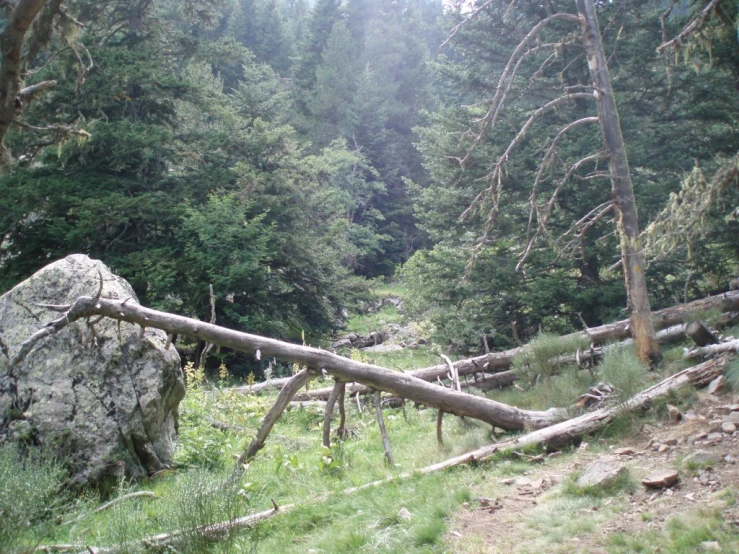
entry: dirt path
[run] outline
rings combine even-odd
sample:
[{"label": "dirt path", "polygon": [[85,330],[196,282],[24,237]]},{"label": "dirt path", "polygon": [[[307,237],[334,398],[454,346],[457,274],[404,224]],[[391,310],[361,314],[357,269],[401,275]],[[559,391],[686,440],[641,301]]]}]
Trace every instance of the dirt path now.
[{"label": "dirt path", "polygon": [[[739,396],[701,396],[695,408],[686,412],[680,422],[673,424],[645,425],[635,437],[618,442],[604,440],[588,445],[582,445],[575,453],[549,458],[541,465],[530,465],[525,474],[491,482],[485,481],[474,489],[472,500],[455,516],[446,539],[447,551],[456,553],[565,552],[651,552],[692,551],[688,543],[683,551],[682,542],[696,541],[697,550],[710,551],[739,552],[739,432],[724,423],[733,423],[739,429]],[[626,490],[601,498],[573,493],[568,481],[600,456],[617,453],[636,483],[655,470],[679,470],[679,481],[670,488],[655,491],[638,484],[630,491]],[[698,450],[705,451],[714,461],[684,465],[683,459]]]}]

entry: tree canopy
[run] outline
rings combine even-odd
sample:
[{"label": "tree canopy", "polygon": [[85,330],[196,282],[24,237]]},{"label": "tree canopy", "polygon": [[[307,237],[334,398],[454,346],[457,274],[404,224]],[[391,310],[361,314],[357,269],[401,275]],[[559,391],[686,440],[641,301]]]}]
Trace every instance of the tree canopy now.
[{"label": "tree canopy", "polygon": [[[541,331],[565,332],[617,318],[626,305],[610,191],[598,128],[586,119],[594,116],[591,83],[577,26],[556,20],[533,39],[507,86],[508,99],[494,128],[484,124],[512,51],[534,26],[556,13],[577,13],[573,0],[540,4],[480,1],[457,9],[435,0],[147,0],[102,2],[22,0],[4,3],[0,15],[0,136],[3,156],[0,180],[0,290],[6,290],[50,261],[77,251],[101,259],[132,283],[142,303],[208,319],[212,284],[220,324],[293,341],[313,340],[333,332],[343,311],[367,293],[366,278],[402,276],[409,288],[408,309],[413,316],[431,321],[437,342],[465,354],[510,346]],[[737,173],[739,65],[735,2],[639,2],[595,3],[628,155],[647,262],[647,283],[654,308],[723,289],[739,268]],[[505,204],[488,233],[490,169],[535,110],[564,91],[573,96],[535,119],[498,175]],[[564,125],[583,121],[559,137]]]}]

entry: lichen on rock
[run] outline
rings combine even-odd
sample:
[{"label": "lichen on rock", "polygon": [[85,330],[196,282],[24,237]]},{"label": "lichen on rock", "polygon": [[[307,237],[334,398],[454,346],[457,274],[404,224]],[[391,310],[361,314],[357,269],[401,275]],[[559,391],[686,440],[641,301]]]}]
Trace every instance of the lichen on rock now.
[{"label": "lichen on rock", "polygon": [[167,340],[164,332],[154,329],[142,329],[137,325],[108,319],[73,322],[59,332],[40,341],[23,360],[12,368],[10,362],[26,339],[60,314],[37,305],[68,305],[80,296],[97,294],[102,279],[101,298],[138,302],[134,291],[125,280],[115,275],[101,262],[76,254],[48,265],[0,297],[0,339],[4,347],[0,355],[0,434],[7,440],[22,440],[39,444],[55,452],[70,469],[74,483],[97,484],[108,475],[144,476],[165,468],[171,463],[177,407],[185,392],[179,356],[171,344],[166,350]]}]

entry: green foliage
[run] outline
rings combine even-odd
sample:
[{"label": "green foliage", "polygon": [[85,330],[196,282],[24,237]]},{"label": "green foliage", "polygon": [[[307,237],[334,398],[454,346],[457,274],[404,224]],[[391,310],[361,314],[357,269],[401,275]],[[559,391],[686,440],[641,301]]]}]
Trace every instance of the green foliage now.
[{"label": "green foliage", "polygon": [[658,531],[651,531],[634,534],[615,533],[608,538],[609,551],[614,553],[653,552],[655,548],[671,554],[691,554],[700,550],[703,542],[718,542],[720,550],[725,552],[735,551],[739,544],[736,533],[731,530],[723,520],[720,510],[693,510],[689,514],[674,516],[668,520],[666,529]]},{"label": "green foliage", "polygon": [[227,530],[215,539],[204,537],[197,529],[202,526],[235,519],[243,514],[248,505],[248,487],[245,489],[239,486],[224,487],[223,480],[220,475],[201,470],[185,474],[179,482],[171,501],[175,508],[170,515],[170,519],[167,523],[171,528],[184,530],[183,540],[177,543],[178,552],[195,554],[206,551],[216,540],[220,549],[225,552],[231,551],[235,536],[234,530]]},{"label": "green foliage", "polygon": [[734,358],[729,364],[725,372],[725,376],[730,387],[734,391],[739,391],[739,358]]},{"label": "green foliage", "polygon": [[49,535],[56,524],[54,517],[61,514],[61,509],[67,496],[61,491],[65,474],[63,468],[53,460],[34,450],[25,451],[19,446],[13,443],[0,444],[0,542],[2,553],[9,554],[27,552],[32,549]]},{"label": "green foliage", "polygon": [[609,383],[615,387],[620,401],[626,401],[638,392],[644,389],[648,373],[648,368],[638,360],[632,347],[623,347],[613,346],[604,348],[603,359],[598,367],[598,376],[599,380]]},{"label": "green foliage", "polygon": [[564,363],[559,357],[574,354],[577,350],[581,350],[589,345],[589,339],[585,336],[575,336],[565,339],[551,333],[541,333],[531,341],[527,345],[521,353],[514,358],[512,368],[518,372],[525,381],[533,382],[537,381],[539,377],[549,379],[560,370]]}]

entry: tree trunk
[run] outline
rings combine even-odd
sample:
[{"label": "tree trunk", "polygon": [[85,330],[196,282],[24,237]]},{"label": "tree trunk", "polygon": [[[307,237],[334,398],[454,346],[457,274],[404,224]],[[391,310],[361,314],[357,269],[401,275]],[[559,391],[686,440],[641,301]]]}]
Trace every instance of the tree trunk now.
[{"label": "tree trunk", "polygon": [[593,0],[577,0],[577,6],[583,32],[583,38],[598,106],[600,125],[608,156],[613,198],[622,253],[622,258],[632,333],[638,358],[644,363],[656,364],[661,356],[652,321],[639,233],[638,217],[630,172],[617,109],[603,48]]},{"label": "tree trunk", "polygon": [[12,164],[12,157],[3,140],[21,107],[18,103],[18,96],[22,85],[21,72],[23,65],[23,47],[27,33],[36,17],[46,4],[46,0],[20,0],[16,5],[0,36],[0,52],[2,56],[2,61],[0,65],[0,172],[9,168]]}]

